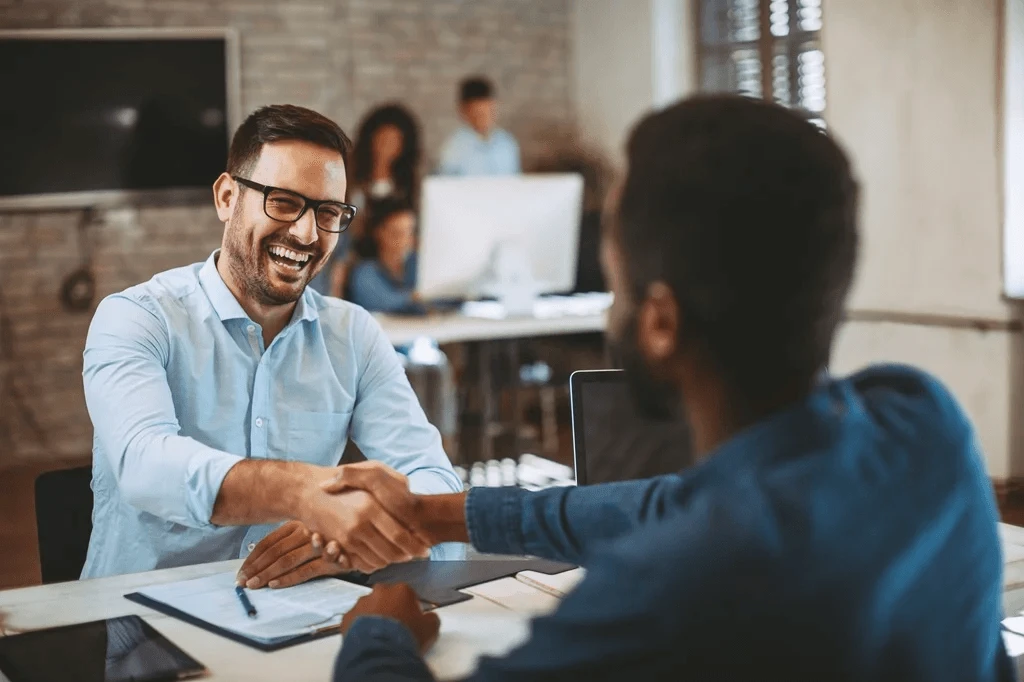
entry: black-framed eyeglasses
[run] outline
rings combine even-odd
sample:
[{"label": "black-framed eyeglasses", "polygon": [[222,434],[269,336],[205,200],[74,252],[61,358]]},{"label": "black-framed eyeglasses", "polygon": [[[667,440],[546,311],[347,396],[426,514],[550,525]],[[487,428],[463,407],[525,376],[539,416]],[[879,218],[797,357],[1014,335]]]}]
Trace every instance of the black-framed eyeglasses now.
[{"label": "black-framed eyeglasses", "polygon": [[317,228],[325,232],[340,233],[347,229],[356,215],[357,208],[351,204],[329,200],[314,200],[290,190],[261,184],[239,176],[230,176],[237,182],[244,186],[263,193],[264,197],[263,206],[265,214],[275,221],[293,223],[299,220],[308,209],[313,209]]}]

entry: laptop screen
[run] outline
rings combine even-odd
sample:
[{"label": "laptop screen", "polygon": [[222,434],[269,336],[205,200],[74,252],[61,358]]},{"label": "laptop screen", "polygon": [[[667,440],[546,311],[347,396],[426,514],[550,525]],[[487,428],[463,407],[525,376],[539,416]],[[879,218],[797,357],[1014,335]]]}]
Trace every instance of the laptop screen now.
[{"label": "laptop screen", "polygon": [[669,422],[647,418],[639,414],[623,372],[619,370],[577,371],[570,379],[574,443],[576,459],[577,482],[581,485],[644,478],[680,471],[692,464],[692,447],[689,427],[684,420]]}]

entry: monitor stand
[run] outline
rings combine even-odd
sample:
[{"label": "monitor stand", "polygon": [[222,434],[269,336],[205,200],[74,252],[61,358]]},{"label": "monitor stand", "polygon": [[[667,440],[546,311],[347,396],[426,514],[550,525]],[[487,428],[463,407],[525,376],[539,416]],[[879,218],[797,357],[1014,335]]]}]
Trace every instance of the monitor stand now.
[{"label": "monitor stand", "polygon": [[543,288],[541,282],[534,277],[530,263],[528,251],[522,245],[509,241],[504,241],[495,246],[491,254],[490,266],[483,279],[481,289],[484,294],[495,298],[504,310],[504,316],[514,317],[533,316],[535,303]]}]

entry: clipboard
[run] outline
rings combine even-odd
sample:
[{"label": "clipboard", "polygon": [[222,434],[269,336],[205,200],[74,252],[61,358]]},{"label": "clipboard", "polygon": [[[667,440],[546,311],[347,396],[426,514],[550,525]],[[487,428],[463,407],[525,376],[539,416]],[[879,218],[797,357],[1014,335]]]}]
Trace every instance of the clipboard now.
[{"label": "clipboard", "polygon": [[157,601],[139,593],[133,592],[123,596],[128,600],[180,620],[211,633],[221,636],[236,642],[264,652],[271,652],[323,638],[341,634],[340,625],[332,625],[308,634],[300,635],[295,637],[272,642],[266,642],[252,639],[202,620],[162,602]]},{"label": "clipboard", "polygon": [[[352,574],[335,577],[340,580],[363,586],[403,582],[411,585],[426,610],[470,600],[473,596],[458,590],[501,578],[514,576],[521,571],[534,571],[547,574],[557,574],[577,567],[572,564],[528,557],[507,556],[456,561],[417,561],[393,565],[372,574]],[[323,638],[340,634],[340,625],[331,625],[309,633],[270,642],[254,639],[219,626],[137,592],[124,595],[126,599],[233,641],[264,652],[271,652]]]}]

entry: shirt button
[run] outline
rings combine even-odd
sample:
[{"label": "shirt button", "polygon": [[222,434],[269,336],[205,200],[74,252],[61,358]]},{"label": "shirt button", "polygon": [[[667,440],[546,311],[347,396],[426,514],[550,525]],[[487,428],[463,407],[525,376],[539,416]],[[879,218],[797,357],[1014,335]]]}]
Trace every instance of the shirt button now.
[{"label": "shirt button", "polygon": [[247,547],[247,549],[250,553],[255,550],[256,545],[255,543],[249,543]]},{"label": "shirt button", "polygon": [[247,331],[251,334],[255,333],[255,326],[253,325],[248,325],[247,327]]},{"label": "shirt button", "polygon": [[261,428],[263,424],[263,422],[262,418],[258,418],[255,420],[255,424],[257,428]]}]

